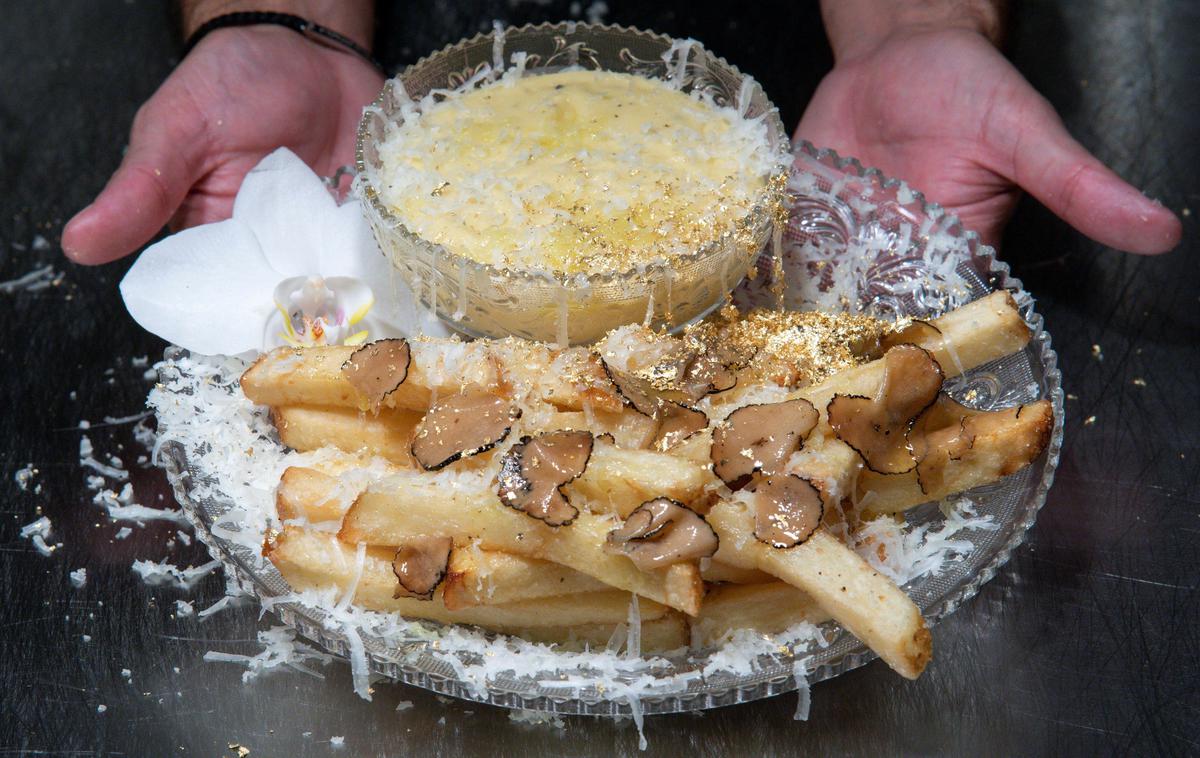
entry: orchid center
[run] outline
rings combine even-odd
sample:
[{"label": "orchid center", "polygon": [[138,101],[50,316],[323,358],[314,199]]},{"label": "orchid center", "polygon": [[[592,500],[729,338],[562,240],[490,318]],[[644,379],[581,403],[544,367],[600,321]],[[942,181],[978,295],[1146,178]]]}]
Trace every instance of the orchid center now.
[{"label": "orchid center", "polygon": [[299,347],[346,344],[355,345],[367,341],[368,331],[357,327],[375,302],[371,287],[355,277],[338,276],[325,278],[318,276],[299,276],[286,279],[279,283],[274,290],[274,301],[277,311],[268,327],[270,334],[274,334],[281,343]]}]

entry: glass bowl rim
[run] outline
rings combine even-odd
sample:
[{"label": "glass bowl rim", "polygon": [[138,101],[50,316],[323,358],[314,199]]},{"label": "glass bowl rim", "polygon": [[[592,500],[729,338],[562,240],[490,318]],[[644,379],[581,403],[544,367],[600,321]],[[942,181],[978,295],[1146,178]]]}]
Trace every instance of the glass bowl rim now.
[{"label": "glass bowl rim", "polygon": [[[353,190],[391,230],[440,259],[451,261],[461,268],[473,269],[493,279],[516,279],[537,284],[554,283],[566,289],[585,289],[615,283],[620,284],[651,271],[674,271],[728,250],[729,243],[738,233],[748,228],[756,228],[771,220],[771,214],[782,206],[784,191],[778,186],[789,174],[794,148],[780,117],[778,109],[758,81],[696,41],[695,46],[742,80],[751,79],[758,85],[769,107],[763,114],[769,130],[780,139],[780,160],[768,176],[763,189],[756,193],[755,203],[732,227],[698,249],[670,257],[660,257],[629,269],[571,273],[549,269],[523,268],[508,268],[478,261],[457,253],[414,232],[381,201],[377,188],[370,182],[365,155],[370,120],[374,111],[384,112],[384,105],[393,87],[404,84],[399,80],[408,72],[467,45],[476,45],[495,38],[497,30],[493,29],[445,46],[420,58],[386,81],[380,93],[364,111],[356,133],[354,166],[357,174]],[[503,33],[553,32],[560,29],[569,34],[581,28],[656,39],[669,45],[686,40],[632,26],[568,21],[505,27]]]}]

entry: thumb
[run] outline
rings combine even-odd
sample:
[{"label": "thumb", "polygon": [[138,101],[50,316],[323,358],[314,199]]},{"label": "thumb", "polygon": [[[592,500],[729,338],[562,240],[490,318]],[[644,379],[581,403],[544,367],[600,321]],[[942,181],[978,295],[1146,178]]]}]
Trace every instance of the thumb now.
[{"label": "thumb", "polygon": [[1156,201],[1148,198],[1109,169],[1071,137],[1049,103],[1030,123],[1023,125],[1013,148],[1012,179],[1058,216],[1087,236],[1107,246],[1137,254],[1156,254],[1168,251],[1179,243],[1182,233],[1181,223],[1174,213]]},{"label": "thumb", "polygon": [[92,203],[74,216],[64,228],[62,243],[65,254],[77,263],[92,265],[106,263],[134,252],[156,235],[170,219],[202,172],[205,146],[204,117],[192,117],[194,110],[167,103],[155,97],[145,105],[135,119],[128,153],[105,187]]}]

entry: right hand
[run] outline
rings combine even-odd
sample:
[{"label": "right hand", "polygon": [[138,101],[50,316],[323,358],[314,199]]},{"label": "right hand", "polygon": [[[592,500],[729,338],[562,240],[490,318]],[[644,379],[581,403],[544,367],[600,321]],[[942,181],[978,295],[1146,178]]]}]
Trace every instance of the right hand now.
[{"label": "right hand", "polygon": [[228,218],[242,178],[260,159],[280,146],[288,147],[320,175],[331,175],[341,166],[353,163],[354,139],[363,108],[382,90],[384,77],[367,62],[337,49],[327,48],[288,29],[264,25],[216,30],[203,39],[136,114],[125,159],[96,199],[67,223],[61,245],[69,258],[85,265],[106,263],[137,251],[167,224],[176,229]]}]

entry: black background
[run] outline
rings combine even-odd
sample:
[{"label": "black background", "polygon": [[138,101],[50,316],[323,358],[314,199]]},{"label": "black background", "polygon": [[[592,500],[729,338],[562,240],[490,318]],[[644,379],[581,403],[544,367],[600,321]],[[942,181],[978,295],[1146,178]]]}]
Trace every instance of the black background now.
[{"label": "black background", "polygon": [[[918,683],[904,682],[878,662],[814,688],[811,721],[792,722],[793,696],[704,714],[649,718],[650,754],[1183,754],[1200,752],[1200,539],[1200,411],[1200,276],[1194,211],[1199,213],[1200,2],[1041,1],[1016,4],[1007,50],[1019,68],[1057,106],[1074,135],[1129,181],[1184,215],[1185,243],[1166,257],[1138,258],[1107,250],[1079,236],[1031,200],[1021,203],[1001,252],[1037,299],[1060,356],[1068,393],[1066,442],[1056,485],[1028,543],[979,596],[934,630],[937,659]],[[223,755],[237,742],[257,756],[330,755],[332,735],[345,735],[344,755],[463,754],[635,754],[638,741],[631,724],[569,718],[565,731],[518,726],[497,708],[438,700],[417,689],[380,685],[371,704],[354,698],[345,665],[328,666],[324,682],[288,672],[242,686],[239,668],[200,660],[206,649],[253,653],[257,610],[244,607],[203,621],[173,618],[175,590],[147,589],[129,570],[133,558],[203,563],[203,548],[167,545],[175,529],[152,525],[120,542],[87,491],[78,461],[79,421],[138,412],[148,386],[129,358],[160,355],[164,344],[132,324],[115,290],[130,261],[90,270],[63,260],[57,245],[64,221],[93,197],[120,159],[133,112],[175,65],[180,45],[168,5],[160,2],[6,2],[0,37],[0,282],[49,262],[64,275],[58,286],[39,292],[0,293],[0,715],[0,754]],[[635,3],[610,0],[606,20],[698,39],[763,82],[791,127],[831,60],[813,3]],[[379,53],[393,68],[500,20],[516,23],[568,17],[567,3],[383,3]],[[89,430],[98,449],[125,457],[140,503],[171,500],[162,473],[131,465],[138,452],[126,424]],[[17,533],[41,512],[51,516],[60,550],[43,559]],[[187,597],[200,609],[222,596],[223,582],[212,576]],[[19,491],[13,474],[33,462],[42,493]],[[72,590],[67,573],[87,566],[89,584]],[[394,713],[399,700],[413,700],[414,709]],[[33,249],[40,234],[50,248]]]}]

